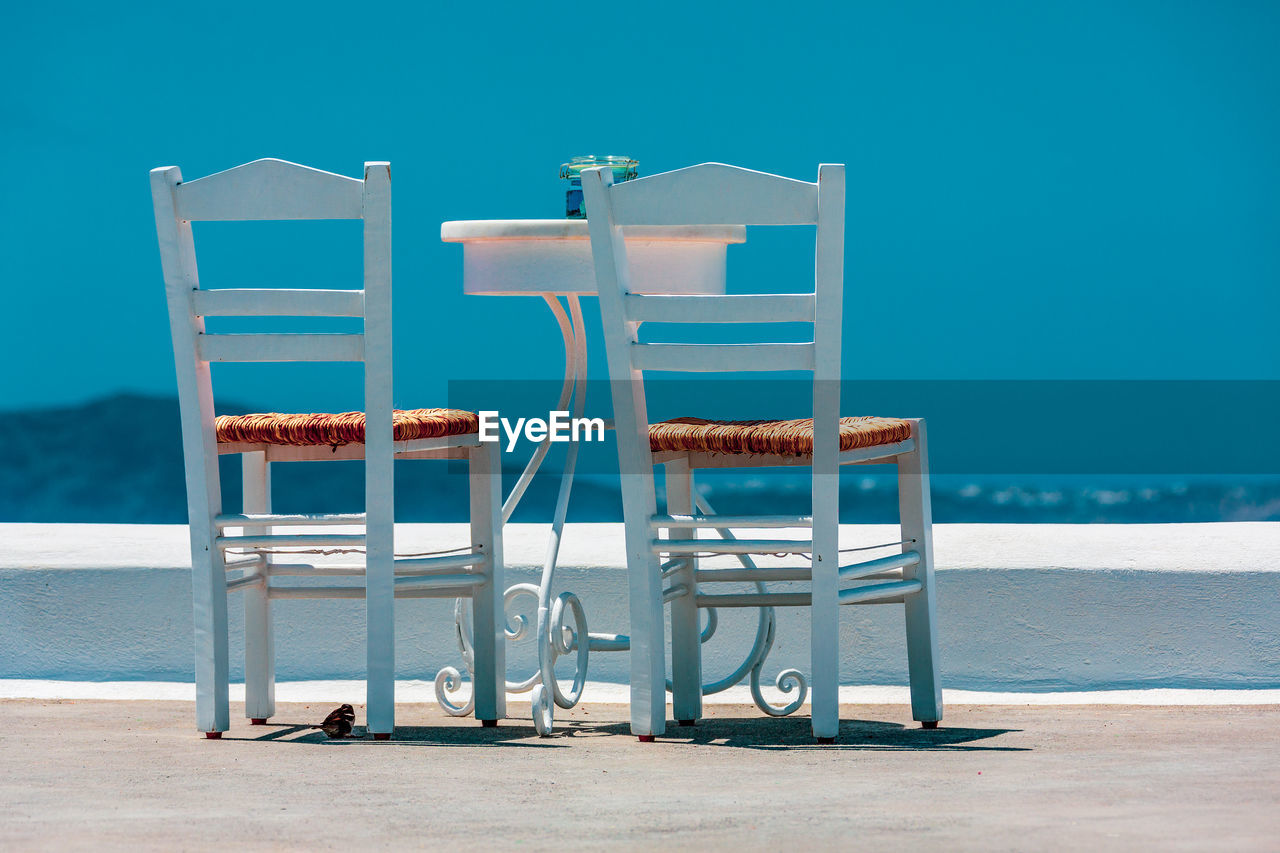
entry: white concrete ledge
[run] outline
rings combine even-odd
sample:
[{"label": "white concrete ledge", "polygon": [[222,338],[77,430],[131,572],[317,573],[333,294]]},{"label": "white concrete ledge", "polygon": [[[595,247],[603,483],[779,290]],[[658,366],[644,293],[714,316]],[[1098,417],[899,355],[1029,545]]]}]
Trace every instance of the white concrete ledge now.
[{"label": "white concrete ledge", "polygon": [[[948,705],[1025,705],[1050,706],[1092,705],[1157,706],[1227,706],[1280,704],[1280,689],[1197,689],[1155,688],[1148,689],[1057,692],[1003,692],[944,689],[944,702]],[[19,679],[0,679],[0,700],[155,701],[195,701],[195,684],[188,682],[114,681],[97,682]],[[277,682],[276,697],[281,703],[364,703],[366,682],[359,680]],[[909,705],[908,686],[843,685],[839,690],[841,704],[876,705]],[[630,700],[627,685],[613,682],[587,681],[583,701],[590,704],[625,704]],[[396,681],[397,702],[436,705],[433,683],[419,680]],[[705,705],[749,705],[753,702],[749,689],[743,684],[704,698]],[[231,702],[243,702],[246,694],[243,684],[230,685]],[[784,704],[787,697],[779,691],[765,687],[764,696],[777,704]],[[513,702],[528,701],[528,695],[511,697]],[[459,701],[468,695],[464,688]]]},{"label": "white concrete ledge", "polygon": [[[1280,523],[1225,523],[1172,525],[939,525],[935,531],[944,682],[953,689],[1026,693],[1167,689],[1280,689]],[[0,678],[35,680],[189,682],[192,673],[189,562],[186,528],[167,525],[0,524]],[[360,679],[363,671],[363,606],[351,601],[288,601],[277,603],[277,672],[282,681]],[[576,591],[585,603],[591,630],[626,631],[621,524],[574,524],[565,533],[558,587]],[[847,684],[891,686],[905,684],[905,654],[900,606],[843,608],[843,679]],[[398,673],[402,679],[429,680],[444,665],[457,665],[448,602],[406,600],[397,611]],[[721,628],[706,649],[707,676],[725,674],[738,663],[755,628],[752,613],[721,613]],[[510,582],[535,579],[545,549],[545,525],[508,525],[505,539]],[[780,610],[778,641],[764,672],[768,677],[789,665],[808,671],[807,612]],[[400,551],[426,551],[460,544],[466,537],[464,525],[403,525],[397,546]],[[590,679],[615,684],[627,680],[626,654],[597,653],[591,659]],[[842,546],[894,541],[897,529],[884,525],[843,526]],[[533,671],[532,650],[524,643],[512,646],[510,677]],[[232,603],[233,678],[241,676],[240,607]]]}]

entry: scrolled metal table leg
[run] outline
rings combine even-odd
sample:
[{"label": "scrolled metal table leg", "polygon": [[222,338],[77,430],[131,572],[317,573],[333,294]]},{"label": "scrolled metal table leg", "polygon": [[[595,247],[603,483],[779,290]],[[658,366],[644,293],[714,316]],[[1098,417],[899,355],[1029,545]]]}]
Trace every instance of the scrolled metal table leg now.
[{"label": "scrolled metal table leg", "polygon": [[[539,590],[538,619],[536,638],[538,643],[540,682],[534,686],[531,698],[534,726],[540,735],[547,736],[553,731],[555,706],[570,709],[580,700],[585,683],[590,642],[578,642],[576,638],[588,636],[585,612],[578,598],[571,593],[563,593],[552,602],[552,585],[572,487],[578,453],[578,442],[570,442],[567,449]],[[566,319],[558,300],[548,300],[560,323],[570,367],[566,372],[566,381],[573,380],[573,419],[581,418],[585,406],[586,338],[579,298],[571,293],[567,298],[572,316]],[[567,696],[562,692],[556,677],[555,664],[558,657],[569,653],[575,645],[577,650],[574,684]],[[576,629],[571,631],[564,623],[566,608],[574,617]]]},{"label": "scrolled metal table leg", "polygon": [[[555,706],[569,710],[579,702],[585,685],[589,652],[597,646],[591,642],[584,608],[577,596],[566,592],[552,600],[552,586],[578,456],[577,442],[569,442],[546,554],[539,585],[515,584],[504,593],[504,610],[522,596],[532,597],[537,603],[534,633],[538,651],[538,670],[528,680],[506,684],[509,693],[530,692],[534,725],[540,735],[548,735],[553,731]],[[543,295],[558,323],[565,344],[566,368],[557,410],[564,411],[572,400],[574,418],[581,417],[585,406],[586,338],[580,302],[576,295],[568,294],[569,314],[553,294]],[[447,694],[460,690],[463,674],[454,667],[444,667],[436,676],[436,698],[447,714],[461,716],[473,712],[473,701],[458,705]],[[550,449],[550,435],[537,448],[503,505],[502,520],[504,524],[512,515]],[[454,608],[457,637],[465,668],[470,674],[473,664],[469,601],[460,598]],[[556,659],[576,651],[574,682],[567,695],[561,688],[555,674]],[[521,613],[507,619],[506,632],[507,640],[519,640],[528,633],[529,618]],[[601,638],[602,648],[620,648],[616,637],[607,634]],[[566,617],[572,616],[573,628],[566,625]]]},{"label": "scrolled metal table leg", "polygon": [[[728,676],[703,685],[703,695],[711,695],[726,690],[748,677],[753,701],[763,713],[777,717],[790,715],[803,706],[808,694],[807,678],[797,669],[784,669],[775,678],[775,687],[785,694],[796,691],[795,699],[782,706],[774,706],[765,699],[760,688],[761,673],[774,642],[776,626],[776,614],[773,607],[760,607],[756,635],[749,651],[742,663]],[[717,615],[714,608],[707,608],[708,624],[702,633],[701,641],[704,645],[716,633]],[[700,512],[706,515],[714,515],[715,511],[706,499],[693,489],[695,504]],[[755,562],[747,555],[734,555],[745,568],[756,569]],[[730,529],[715,528],[722,539],[731,540],[736,538]],[[757,592],[765,593],[768,589],[763,582],[754,582]]]}]

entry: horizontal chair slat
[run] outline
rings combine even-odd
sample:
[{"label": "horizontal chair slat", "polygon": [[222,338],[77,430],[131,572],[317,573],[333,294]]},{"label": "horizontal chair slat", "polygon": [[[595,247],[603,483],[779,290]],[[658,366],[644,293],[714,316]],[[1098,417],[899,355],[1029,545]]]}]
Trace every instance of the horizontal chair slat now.
[{"label": "horizontal chair slat", "polygon": [[915,551],[908,551],[903,553],[843,566],[839,568],[839,575],[841,579],[846,580],[856,579],[886,571],[918,565],[920,561],[920,554]]},{"label": "horizontal chair slat", "polygon": [[655,515],[650,518],[651,529],[656,530],[671,528],[712,528],[716,529],[755,528],[763,529],[770,528],[812,527],[812,516],[773,515],[745,516],[715,515],[711,516],[697,515]]},{"label": "horizontal chair slat", "polygon": [[269,599],[362,599],[366,596],[364,586],[326,586],[286,587],[269,586],[267,590]]},{"label": "horizontal chair slat", "polygon": [[911,580],[891,581],[842,590],[839,593],[839,603],[843,605],[863,603],[873,603],[895,601],[905,596],[919,592],[923,588],[920,580]]},{"label": "horizontal chair slat", "polygon": [[812,572],[811,567],[803,566],[801,567],[753,568],[700,569],[695,572],[696,579],[699,583],[714,582],[756,582],[779,581],[811,581]]},{"label": "horizontal chair slat", "polygon": [[191,291],[192,312],[198,316],[299,316],[362,317],[364,313],[363,291],[354,290],[287,289],[213,289]]},{"label": "horizontal chair slat", "polygon": [[365,575],[365,566],[346,564],[340,565],[319,565],[304,563],[287,563],[273,562],[266,567],[266,573],[273,577],[344,577],[348,576],[359,577]]},{"label": "horizontal chair slat", "polygon": [[[356,564],[330,564],[288,563],[272,562],[263,570],[271,576],[316,577],[363,577],[366,573],[365,566]],[[397,576],[419,576],[450,571],[455,569],[477,564],[479,559],[468,561],[455,561],[425,567],[412,560],[399,560],[395,561],[393,572]]]},{"label": "horizontal chair slat", "polygon": [[202,361],[243,363],[258,362],[350,362],[364,360],[364,341],[361,334],[205,334],[196,337],[199,357]]},{"label": "horizontal chair slat", "polygon": [[840,452],[839,459],[839,465],[856,464],[878,459],[884,459],[908,453],[916,448],[913,438],[896,443],[860,448],[856,448]]},{"label": "horizontal chair slat", "polygon": [[615,185],[612,189],[613,217],[619,225],[683,225],[706,224],[785,225],[816,224],[818,212],[818,190],[815,184],[717,163],[706,163]]},{"label": "horizontal chair slat", "polygon": [[232,571],[240,571],[255,570],[265,565],[265,557],[259,553],[245,558],[229,560],[224,560],[224,569],[229,572]]},{"label": "horizontal chair slat", "polygon": [[648,295],[630,294],[625,297],[624,308],[629,320],[643,322],[686,323],[758,323],[813,322],[815,318],[815,294],[721,295]]},{"label": "horizontal chair slat", "polygon": [[[724,608],[779,606],[811,606],[811,592],[792,593],[762,593],[700,594],[696,595],[696,605],[701,608]],[[919,592],[922,586],[919,580],[893,581],[839,591],[839,605],[858,605],[888,603],[901,603],[906,596]]]},{"label": "horizontal chair slat", "polygon": [[265,575],[254,574],[227,581],[225,590],[229,593],[246,587],[264,584],[266,581]]},{"label": "horizontal chair slat", "polygon": [[660,567],[663,578],[666,578],[686,568],[689,562],[688,558],[675,558],[663,562]]},{"label": "horizontal chair slat", "polygon": [[397,589],[432,590],[446,588],[451,589],[455,588],[480,585],[486,582],[488,578],[483,574],[452,574],[448,575],[397,577],[394,582]]},{"label": "horizontal chair slat", "polygon": [[663,602],[668,603],[676,599],[683,597],[689,593],[689,587],[684,584],[677,584],[664,590],[663,595]]},{"label": "horizontal chair slat", "polygon": [[360,219],[363,215],[363,181],[275,159],[268,158],[241,165],[225,171],[180,184],[175,199],[177,217],[189,221],[328,219]]},{"label": "horizontal chair slat", "polygon": [[695,539],[691,540],[655,539],[651,545],[656,553],[675,555],[709,553],[746,554],[789,554],[810,553],[812,549],[812,542],[808,540],[799,540]]},{"label": "horizontal chair slat", "polygon": [[424,573],[478,565],[485,562],[487,558],[483,553],[470,552],[461,554],[413,558],[399,558],[395,560],[396,572],[411,572]]},{"label": "horizontal chair slat", "polygon": [[698,594],[695,599],[697,606],[701,608],[720,608],[783,606],[809,606],[811,602],[811,593],[752,593],[730,594]]},{"label": "horizontal chair slat", "polygon": [[638,369],[683,372],[723,372],[813,370],[815,366],[814,347],[812,343],[716,344],[687,344],[633,343],[631,347],[632,364]]},{"label": "horizontal chair slat", "polygon": [[[363,586],[339,586],[309,587],[268,587],[268,598],[274,599],[365,599],[365,590]],[[445,598],[470,597],[474,595],[475,584],[444,587],[397,587],[394,591],[394,598]]]},{"label": "horizontal chair slat", "polygon": [[477,588],[474,584],[454,587],[434,587],[426,588],[418,587],[398,588],[394,590],[394,598],[401,599],[431,598],[436,599],[461,598],[474,597]]},{"label": "horizontal chair slat", "polygon": [[230,548],[267,549],[280,547],[287,548],[363,547],[366,543],[366,536],[362,534],[262,534],[258,535],[220,536],[215,539],[216,546],[223,549]]},{"label": "horizontal chair slat", "polygon": [[218,529],[229,527],[264,526],[310,526],[333,525],[364,525],[367,517],[362,513],[352,513],[350,514],[221,514],[215,517],[215,524]]},{"label": "horizontal chair slat", "polygon": [[[812,580],[812,567],[771,567],[711,569],[698,569],[694,575],[699,583],[720,582],[791,582]],[[889,570],[875,570],[868,568],[849,575],[841,575],[841,579],[876,580],[901,580],[900,573]]]}]

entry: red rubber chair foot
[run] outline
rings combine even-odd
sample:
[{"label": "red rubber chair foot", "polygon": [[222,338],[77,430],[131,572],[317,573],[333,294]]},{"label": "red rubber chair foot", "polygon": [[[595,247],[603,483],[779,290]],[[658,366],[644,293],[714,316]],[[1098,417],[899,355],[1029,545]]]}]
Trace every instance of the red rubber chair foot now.
[{"label": "red rubber chair foot", "polygon": [[676,725],[683,727],[692,727],[696,725],[696,720],[691,719],[689,720],[678,720]]},{"label": "red rubber chair foot", "polygon": [[213,731],[211,732],[204,732],[206,739],[220,739],[223,733],[220,731]]},{"label": "red rubber chair foot", "polygon": [[837,742],[835,737],[817,737],[816,740],[819,745],[833,745]]},{"label": "red rubber chair foot", "polygon": [[374,740],[385,741],[390,740],[391,736],[391,733],[374,733],[373,736]]},{"label": "red rubber chair foot", "polygon": [[481,720],[482,727],[487,728],[496,728],[498,725],[498,721],[496,718],[491,720]]},{"label": "red rubber chair foot", "polygon": [[927,730],[937,729],[939,725],[939,721],[923,721],[921,725],[923,729],[929,729]]},{"label": "red rubber chair foot", "polygon": [[251,718],[250,724],[254,726],[262,726],[267,724],[267,718]]},{"label": "red rubber chair foot", "polygon": [[649,734],[651,735],[637,735],[639,742],[644,743],[651,743],[655,742],[656,735]]}]

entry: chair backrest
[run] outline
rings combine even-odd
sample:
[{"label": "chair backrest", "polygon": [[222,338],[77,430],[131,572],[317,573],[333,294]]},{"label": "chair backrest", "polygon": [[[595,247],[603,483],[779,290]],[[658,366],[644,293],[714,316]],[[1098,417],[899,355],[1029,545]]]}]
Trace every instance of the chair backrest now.
[{"label": "chair backrest", "polygon": [[[393,454],[391,324],[391,195],[389,162],[366,162],[363,179],[351,178],[276,159],[262,159],[186,183],[176,165],[150,171],[153,201],[176,364],[187,474],[188,500],[193,540],[209,526],[221,507],[210,364],[216,362],[363,362],[366,427],[366,469],[375,468],[390,482]],[[349,290],[253,289],[201,289],[191,224],[195,221],[362,219],[364,227],[364,272],[362,288]],[[349,334],[206,334],[205,317],[363,317],[363,331]]]},{"label": "chair backrest", "polygon": [[[810,183],[716,163],[708,163],[614,185],[608,169],[589,170],[583,174],[584,195],[606,341],[623,473],[651,470],[643,376],[645,370],[724,372],[761,371],[808,371],[813,374],[814,474],[836,474],[839,448],[838,427],[843,276],[844,166],[820,165],[816,182]],[[633,293],[622,227],[634,225],[729,225],[816,226],[814,285],[811,292],[795,294],[709,295],[653,295]],[[811,323],[813,340],[802,343],[642,343],[638,330],[644,322],[687,324],[769,323]]]}]

